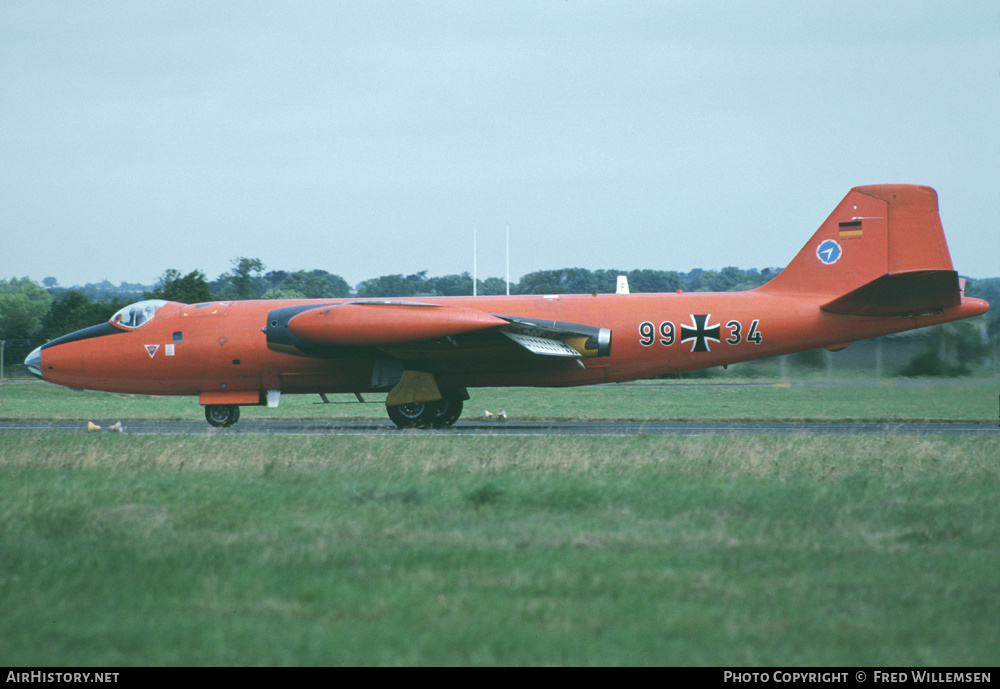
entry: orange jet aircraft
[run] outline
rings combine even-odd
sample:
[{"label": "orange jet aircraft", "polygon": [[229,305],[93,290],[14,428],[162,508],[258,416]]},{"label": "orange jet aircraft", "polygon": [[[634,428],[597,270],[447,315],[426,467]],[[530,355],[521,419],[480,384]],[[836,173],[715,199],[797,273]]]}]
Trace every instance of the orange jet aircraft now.
[{"label": "orange jet aircraft", "polygon": [[108,322],[52,340],[28,355],[25,364],[37,378],[74,388],[158,395],[197,395],[212,426],[229,426],[238,420],[241,405],[277,405],[282,393],[356,393],[385,390],[388,415],[398,427],[447,427],[459,418],[470,388],[496,386],[572,386],[625,381],[770,357],[813,348],[841,349],[853,341],[976,316],[988,310],[987,302],[963,296],[964,284],[952,266],[939,217],[936,191],[926,186],[877,185],[853,188],[785,270],[760,288],[738,293],[631,294],[620,288],[617,294],[429,298],[390,300],[296,300],[217,302],[190,305],[151,299],[123,308]]}]

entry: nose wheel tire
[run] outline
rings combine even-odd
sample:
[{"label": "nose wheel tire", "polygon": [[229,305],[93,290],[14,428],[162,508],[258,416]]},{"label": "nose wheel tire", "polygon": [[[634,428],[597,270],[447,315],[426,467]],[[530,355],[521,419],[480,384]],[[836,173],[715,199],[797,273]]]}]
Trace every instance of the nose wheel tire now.
[{"label": "nose wheel tire", "polygon": [[206,405],[205,410],[206,419],[211,426],[218,427],[228,427],[233,425],[239,420],[240,414],[240,407],[237,405]]}]

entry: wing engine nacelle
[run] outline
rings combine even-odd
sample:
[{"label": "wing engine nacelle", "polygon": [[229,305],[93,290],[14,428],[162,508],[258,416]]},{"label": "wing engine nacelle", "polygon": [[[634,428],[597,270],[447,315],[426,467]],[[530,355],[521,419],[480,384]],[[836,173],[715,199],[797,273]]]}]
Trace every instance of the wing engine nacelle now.
[{"label": "wing engine nacelle", "polygon": [[314,343],[337,346],[379,346],[420,341],[463,334],[468,332],[504,325],[505,321],[482,311],[461,307],[413,302],[383,301],[367,301],[340,304],[310,309],[292,316],[287,323],[288,330],[292,335]]},{"label": "wing engine nacelle", "polygon": [[[403,359],[434,357],[443,342],[449,342],[448,351],[453,352],[464,340],[462,336],[492,332],[497,340],[516,343],[524,354],[548,357],[585,358],[610,356],[611,329],[581,324],[492,314],[476,309],[459,306],[400,301],[365,301],[323,305],[308,304],[283,307],[269,312],[267,324],[263,330],[270,350],[301,356],[336,357],[346,355],[348,350],[362,351],[377,348]],[[483,353],[484,341],[479,340],[477,345]]]},{"label": "wing engine nacelle", "polygon": [[475,309],[417,302],[391,301],[366,301],[321,305],[310,304],[286,307],[270,311],[265,331],[269,349],[291,354],[321,357],[327,348],[357,348],[382,347],[460,335],[475,331],[507,325],[509,321]]}]

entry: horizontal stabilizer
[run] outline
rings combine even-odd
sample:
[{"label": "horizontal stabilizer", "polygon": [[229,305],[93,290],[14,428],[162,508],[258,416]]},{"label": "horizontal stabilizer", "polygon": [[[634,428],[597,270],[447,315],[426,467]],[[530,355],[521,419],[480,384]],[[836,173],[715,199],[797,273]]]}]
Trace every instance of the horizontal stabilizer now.
[{"label": "horizontal stabilizer", "polygon": [[886,317],[909,316],[939,312],[961,304],[961,292],[957,272],[950,270],[925,270],[883,275],[821,306],[822,310],[837,314]]}]

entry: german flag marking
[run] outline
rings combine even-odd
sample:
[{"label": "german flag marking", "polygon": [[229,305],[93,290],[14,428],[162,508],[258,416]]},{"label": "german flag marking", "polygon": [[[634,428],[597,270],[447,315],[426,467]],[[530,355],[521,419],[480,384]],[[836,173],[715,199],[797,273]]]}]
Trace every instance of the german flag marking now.
[{"label": "german flag marking", "polygon": [[839,223],[839,237],[844,238],[860,237],[863,235],[862,222],[859,220],[852,220],[854,221],[842,222]]}]

